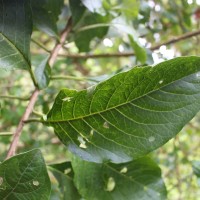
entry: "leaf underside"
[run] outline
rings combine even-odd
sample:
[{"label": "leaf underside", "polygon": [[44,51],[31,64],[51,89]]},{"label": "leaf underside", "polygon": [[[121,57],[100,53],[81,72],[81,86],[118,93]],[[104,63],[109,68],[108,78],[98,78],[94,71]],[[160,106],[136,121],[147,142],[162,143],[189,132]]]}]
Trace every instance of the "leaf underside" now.
[{"label": "leaf underside", "polygon": [[78,92],[73,90],[64,89],[60,91],[51,110],[48,115],[47,123],[54,128],[55,132],[62,142],[67,145],[70,151],[78,155],[83,159],[94,162],[101,162],[108,160],[115,163],[126,162],[136,159],[161,146],[178,133],[188,121],[192,119],[199,110],[200,106],[200,74],[197,73],[200,71],[200,57],[182,57],[161,63],[153,67],[149,66],[145,67],[136,67],[127,72],[121,73],[99,84],[95,87]]},{"label": "leaf underside", "polygon": [[26,153],[20,154],[9,159],[0,164],[0,195],[1,199],[6,200],[39,200],[37,199],[48,200],[49,198],[51,189],[50,182],[47,172],[45,163],[40,150],[35,149]]},{"label": "leaf underside", "polygon": [[0,68],[7,69],[5,70],[10,70],[14,68],[26,69],[30,69],[30,49],[29,51],[31,33],[32,31],[32,19],[30,5],[29,1],[25,0],[8,0],[0,2]]},{"label": "leaf underside", "polygon": [[72,160],[72,164],[75,174],[74,181],[80,193],[85,199],[90,200],[115,200],[113,199],[122,200],[159,200],[166,199],[166,189],[161,177],[161,172],[159,168],[150,158],[146,157],[128,163],[122,164],[108,164],[104,163],[100,164],[84,161],[76,157],[76,158]]},{"label": "leaf underside", "polygon": [[52,172],[57,181],[59,185],[60,193],[60,198],[64,200],[80,200],[81,198],[74,184],[73,180],[73,176],[74,176],[71,164],[71,162],[65,162],[61,163],[52,165],[49,166],[50,171]]}]

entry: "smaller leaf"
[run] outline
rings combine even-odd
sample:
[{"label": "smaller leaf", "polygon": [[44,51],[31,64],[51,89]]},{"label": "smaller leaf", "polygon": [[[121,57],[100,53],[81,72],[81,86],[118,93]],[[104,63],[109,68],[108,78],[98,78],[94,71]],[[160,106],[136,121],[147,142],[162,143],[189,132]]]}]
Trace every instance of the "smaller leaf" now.
[{"label": "smaller leaf", "polygon": [[92,39],[97,38],[101,39],[106,35],[108,30],[108,26],[94,27],[92,26],[97,26],[99,25],[106,24],[110,23],[110,16],[108,15],[103,16],[97,13],[88,13],[81,22],[79,29],[84,28],[85,30],[82,29],[81,31],[75,31],[75,42],[80,52],[88,52],[90,49],[90,43]]},{"label": "smaller leaf", "polygon": [[147,56],[145,49],[139,44],[139,41],[138,41],[130,35],[129,36],[130,43],[135,53],[137,59],[143,64],[146,62]]},{"label": "smaller leaf", "polygon": [[46,57],[40,64],[40,65],[36,67],[35,72],[35,78],[37,82],[38,86],[39,89],[43,89],[47,87],[50,81],[51,69],[48,63],[48,57]]},{"label": "smaller leaf", "polygon": [[120,164],[116,164],[106,163],[100,164],[84,161],[77,157],[73,157],[72,161],[72,165],[74,170],[75,175],[74,180],[79,192],[85,199],[90,200],[111,200],[115,199],[120,200],[157,200],[166,199],[166,190],[165,186],[161,177],[161,172],[159,168],[150,158],[146,157],[128,163]]},{"label": "smaller leaf", "polygon": [[135,17],[137,17],[139,10],[139,1],[135,0],[122,0],[122,5],[120,7],[120,11],[123,12],[123,13],[126,17],[127,19],[131,20]]},{"label": "smaller leaf", "polygon": [[198,177],[200,178],[200,161],[193,161],[192,165],[194,174]]},{"label": "smaller leaf", "polygon": [[73,175],[73,170],[71,164],[71,162],[63,162],[65,163],[54,164],[49,166],[50,171],[51,171],[57,180],[57,181],[59,184],[61,199],[70,200],[80,200],[81,198],[74,184],[73,179],[74,173]]},{"label": "smaller leaf", "polygon": [[73,26],[74,26],[81,20],[86,9],[83,5],[82,6],[81,0],[69,0],[70,9],[72,14],[72,16]]},{"label": "smaller leaf", "polygon": [[61,13],[61,9],[63,6],[63,0],[56,0],[58,1],[52,0],[31,0],[31,3],[33,15],[33,22],[35,26],[39,29],[52,36],[57,36],[58,34],[57,26],[56,23],[58,19],[59,14]]},{"label": "smaller leaf", "polygon": [[199,186],[200,186],[200,161],[193,161],[192,164],[193,171],[194,173],[197,177],[197,181]]},{"label": "smaller leaf", "polygon": [[17,155],[7,160],[0,164],[0,195],[1,199],[6,200],[25,199],[34,200],[38,199],[47,200],[49,199],[51,189],[50,182],[47,172],[45,163],[40,150],[36,149],[25,153]]}]

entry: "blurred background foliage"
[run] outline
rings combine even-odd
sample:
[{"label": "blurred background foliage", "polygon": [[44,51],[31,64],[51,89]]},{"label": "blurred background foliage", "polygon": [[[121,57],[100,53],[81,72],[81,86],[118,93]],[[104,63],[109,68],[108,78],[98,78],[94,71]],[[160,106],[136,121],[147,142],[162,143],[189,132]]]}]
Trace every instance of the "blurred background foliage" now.
[{"label": "blurred background foliage", "polygon": [[[80,90],[86,88],[115,74],[131,68],[136,65],[152,65],[178,56],[199,55],[200,51],[200,35],[191,36],[174,43],[168,44],[166,42],[172,39],[181,37],[186,34],[200,29],[200,0],[143,0],[139,1],[135,0],[83,0],[81,4],[79,0],[70,0],[65,2],[57,24],[58,31],[54,26],[50,30],[41,26],[36,26],[32,36],[31,49],[32,65],[36,68],[52,49],[56,41],[57,35],[64,27],[67,19],[72,15],[73,21],[73,29],[60,54],[51,72],[51,80],[49,86],[41,92],[33,113],[31,117],[36,118],[39,116],[45,116],[52,104],[56,95],[60,89],[65,87]],[[162,147],[150,154],[157,162],[161,168],[168,192],[168,199],[173,200],[195,200],[200,198],[200,157],[200,115],[197,115],[177,136]],[[0,126],[0,160],[4,159],[13,133],[27,104],[27,102],[34,87],[28,72],[18,70],[9,72],[0,70],[0,101],[1,105]],[[37,123],[27,123],[21,136],[19,152],[23,152],[35,148],[40,148],[48,164],[61,162],[68,158],[68,152],[55,135],[52,129]],[[58,185],[52,176],[53,190],[51,199],[59,199]],[[129,56],[126,54],[134,54]]]}]

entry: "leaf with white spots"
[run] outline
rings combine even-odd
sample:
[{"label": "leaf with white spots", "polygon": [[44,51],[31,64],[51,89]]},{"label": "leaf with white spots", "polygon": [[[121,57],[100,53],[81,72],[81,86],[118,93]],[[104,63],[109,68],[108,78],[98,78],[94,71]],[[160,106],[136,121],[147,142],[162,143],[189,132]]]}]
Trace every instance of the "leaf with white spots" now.
[{"label": "leaf with white spots", "polygon": [[62,89],[58,95],[52,108],[47,117],[47,124],[54,127],[55,132],[62,142],[67,145],[69,150],[79,156],[83,159],[94,162],[98,162],[111,161],[115,163],[126,162],[143,156],[155,149],[161,146],[176,135],[183,127],[187,122],[191,120],[200,109],[200,57],[182,57],[161,63],[155,66],[135,67],[129,71],[118,74],[107,80],[89,89],[78,92],[74,90]]},{"label": "leaf with white spots", "polygon": [[150,158],[146,157],[128,163],[120,164],[116,164],[106,163],[100,164],[84,161],[78,158],[73,157],[72,162],[72,166],[75,174],[74,179],[75,184],[83,198],[89,200],[115,200],[113,199],[122,200],[158,200],[162,200],[166,199],[166,189],[163,181],[161,177],[161,172],[159,168]]},{"label": "leaf with white spots", "polygon": [[21,154],[15,156],[7,160],[0,164],[0,195],[1,199],[6,200],[36,200],[40,199],[44,200],[48,200],[50,195],[51,187],[49,178],[47,172],[45,163],[40,150],[37,149]]},{"label": "leaf with white spots", "polygon": [[9,70],[16,68],[25,69],[30,69],[30,39],[32,31],[32,22],[31,9],[30,2],[26,0],[7,0],[0,2],[0,68],[4,69]]},{"label": "leaf with white spots", "polygon": [[52,172],[58,183],[60,191],[60,195],[59,195],[61,200],[80,200],[81,198],[74,184],[73,180],[74,174],[71,164],[71,162],[65,162],[61,163],[55,164],[48,166],[48,169]]}]

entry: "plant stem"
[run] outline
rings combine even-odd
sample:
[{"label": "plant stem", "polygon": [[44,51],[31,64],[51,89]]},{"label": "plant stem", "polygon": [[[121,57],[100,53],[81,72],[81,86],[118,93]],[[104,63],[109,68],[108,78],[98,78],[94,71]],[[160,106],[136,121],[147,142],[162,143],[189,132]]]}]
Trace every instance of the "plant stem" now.
[{"label": "plant stem", "polygon": [[51,76],[51,80],[64,80],[62,79],[66,80],[64,79],[71,80],[82,81],[86,81],[99,82],[91,78],[85,77],[81,77],[67,76]]},{"label": "plant stem", "polygon": [[44,46],[33,39],[30,40],[42,49],[49,53],[52,52],[50,51]]},{"label": "plant stem", "polygon": [[[32,95],[24,113],[18,125],[16,130],[13,135],[14,135],[8,151],[6,159],[7,159],[15,155],[17,148],[17,147],[22,130],[24,126],[25,121],[27,121],[29,117],[32,112],[34,106],[37,100],[37,98],[40,92],[36,87]],[[55,62],[58,55],[59,51],[62,47],[66,39],[72,28],[72,21],[71,17],[70,17],[65,28],[61,34],[61,37],[60,42],[57,43],[53,49],[50,55],[49,60],[49,65],[52,67]]]},{"label": "plant stem", "polygon": [[9,96],[5,95],[0,95],[0,100],[1,98],[4,99],[14,99],[22,101],[29,101],[30,99],[30,97],[20,97],[8,95]]},{"label": "plant stem", "polygon": [[14,134],[11,132],[0,132],[0,136],[10,136]]},{"label": "plant stem", "polygon": [[49,61],[49,65],[52,67],[55,62],[56,59],[59,53],[59,51],[62,47],[65,42],[66,39],[72,28],[72,18],[70,17],[66,26],[62,33],[61,32],[60,42],[56,44],[50,55]]},{"label": "plant stem", "polygon": [[34,110],[31,112],[35,115],[40,116],[38,117],[43,117],[44,115],[44,114]]},{"label": "plant stem", "polygon": [[36,122],[39,123],[44,123],[46,121],[39,119],[41,118],[31,118],[23,122],[27,124],[28,123]]},{"label": "plant stem", "polygon": [[35,103],[39,94],[39,90],[37,89],[35,89],[31,97],[27,107],[20,121],[16,130],[13,135],[14,135],[13,139],[8,152],[6,159],[10,158],[11,156],[15,155],[17,147],[17,146],[19,139],[20,136],[24,125],[24,121],[26,121],[29,117],[33,109]]},{"label": "plant stem", "polygon": [[[78,59],[85,59],[92,58],[90,59],[102,58],[119,57],[128,57],[135,56],[135,53],[133,52],[129,52],[125,53],[115,53],[97,54],[59,54],[59,56],[67,58]],[[198,31],[189,32],[178,37],[173,38],[167,41],[156,45],[150,48],[151,51],[156,50],[160,48],[160,47],[164,45],[168,45],[173,44],[186,39],[196,36],[200,34],[200,30],[196,30]]]}]

